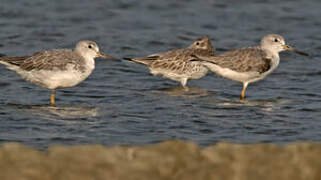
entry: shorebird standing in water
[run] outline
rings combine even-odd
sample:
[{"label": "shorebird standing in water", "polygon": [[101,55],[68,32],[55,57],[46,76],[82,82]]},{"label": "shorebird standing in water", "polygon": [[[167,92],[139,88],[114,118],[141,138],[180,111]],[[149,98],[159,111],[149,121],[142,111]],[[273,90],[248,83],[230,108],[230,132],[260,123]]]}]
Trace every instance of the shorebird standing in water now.
[{"label": "shorebird standing in water", "polygon": [[50,102],[53,106],[55,103],[55,89],[71,87],[75,86],[87,78],[91,74],[95,67],[95,63],[94,58],[100,57],[112,60],[117,60],[117,59],[108,55],[101,53],[98,46],[95,42],[86,40],[78,42],[74,50],[64,49],[57,49],[38,52],[30,56],[8,57],[0,57],[0,63],[6,65],[7,68],[16,72],[25,80],[35,84],[42,87],[53,90],[52,91],[50,99]]},{"label": "shorebird standing in water", "polygon": [[258,81],[264,78],[269,74],[275,70],[279,63],[280,59],[279,52],[287,50],[303,55],[308,56],[308,54],[297,50],[290,46],[285,44],[285,40],[282,36],[275,34],[270,34],[262,38],[260,46],[238,49],[232,50],[217,56],[203,56],[195,54],[197,61],[201,62],[212,71],[219,75],[229,79],[243,83],[243,89],[241,95],[241,99],[244,100],[245,96],[245,92],[248,85],[250,83]]},{"label": "shorebird standing in water", "polygon": [[209,38],[210,37],[204,37],[196,40],[188,47],[184,49],[178,49],[169,51],[162,53],[158,53],[150,55],[146,57],[136,58],[123,58],[126,60],[132,61],[141,64],[146,65],[150,69],[150,73],[154,75],[161,75],[172,80],[180,82],[185,89],[188,79],[199,79],[206,75],[209,70],[199,62],[192,62],[191,59],[195,58],[191,55],[198,55],[206,57],[207,56],[212,56],[215,54],[215,50]]}]

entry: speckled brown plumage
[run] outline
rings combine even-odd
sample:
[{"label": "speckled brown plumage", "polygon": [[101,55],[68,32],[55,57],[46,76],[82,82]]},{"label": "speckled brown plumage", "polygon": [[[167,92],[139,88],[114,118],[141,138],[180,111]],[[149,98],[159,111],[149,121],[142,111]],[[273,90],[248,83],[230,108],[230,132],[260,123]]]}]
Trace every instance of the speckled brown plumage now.
[{"label": "speckled brown plumage", "polygon": [[[168,51],[163,53],[159,53],[153,54],[149,56],[138,58],[126,58],[124,59],[129,60],[149,66],[153,67],[154,62],[159,61],[182,61],[189,62],[193,57],[190,55],[197,54],[195,55],[206,56],[212,56],[215,54],[215,50],[208,37],[202,37],[204,38],[199,38],[194,41],[188,48],[183,49],[179,49]],[[199,46],[203,48],[205,49],[200,49]]]},{"label": "speckled brown plumage", "polygon": [[150,68],[152,74],[157,75],[163,75],[163,76],[176,81],[180,81],[183,86],[185,86],[187,79],[198,79],[202,77],[207,73],[207,69],[201,63],[197,62],[191,62],[192,59],[194,59],[193,54],[204,56],[211,56],[215,55],[215,50],[213,46],[210,41],[209,37],[203,37],[195,40],[188,48],[182,49],[178,49],[169,51],[162,53],[153,54],[149,56],[145,57],[137,58],[123,58],[137,63],[143,64]]}]

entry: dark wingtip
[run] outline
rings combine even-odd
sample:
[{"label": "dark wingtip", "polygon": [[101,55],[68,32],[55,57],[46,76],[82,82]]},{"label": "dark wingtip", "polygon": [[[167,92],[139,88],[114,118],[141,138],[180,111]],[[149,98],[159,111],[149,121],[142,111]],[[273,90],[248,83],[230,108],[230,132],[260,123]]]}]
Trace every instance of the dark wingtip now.
[{"label": "dark wingtip", "polygon": [[7,56],[5,54],[1,54],[0,52],[0,57],[2,57]]},{"label": "dark wingtip", "polygon": [[134,60],[132,58],[124,57],[121,59],[131,61]]},{"label": "dark wingtip", "polygon": [[196,58],[198,58],[195,54],[191,54],[191,57]]},{"label": "dark wingtip", "polygon": [[194,54],[191,55],[191,56],[193,59],[189,61],[194,61],[192,62],[197,61],[202,61]]},{"label": "dark wingtip", "polygon": [[[203,58],[198,56],[194,54],[193,54],[190,56],[194,59],[190,60],[191,61],[206,62],[212,63],[213,64],[217,64],[213,61],[209,61],[211,60],[203,59],[206,57]],[[213,55],[212,57],[214,57]]]}]

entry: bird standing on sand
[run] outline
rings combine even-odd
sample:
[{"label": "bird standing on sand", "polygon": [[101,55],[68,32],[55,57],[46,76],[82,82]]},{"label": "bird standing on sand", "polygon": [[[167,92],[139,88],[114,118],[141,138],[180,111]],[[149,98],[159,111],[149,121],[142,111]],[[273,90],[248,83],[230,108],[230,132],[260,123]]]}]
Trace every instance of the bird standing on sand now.
[{"label": "bird standing on sand", "polygon": [[297,50],[290,46],[285,44],[285,40],[282,36],[275,34],[270,34],[262,38],[260,46],[251,47],[232,50],[219,55],[210,57],[208,56],[203,56],[195,54],[194,57],[198,60],[191,60],[194,61],[202,62],[204,66],[208,67],[212,71],[219,75],[229,79],[243,83],[243,89],[241,95],[241,99],[244,100],[245,98],[245,92],[248,85],[250,83],[258,81],[264,78],[276,69],[280,61],[279,52],[288,50],[302,55],[308,56],[308,54]]},{"label": "bird standing on sand", "polygon": [[185,89],[188,79],[198,79],[206,75],[209,70],[199,62],[191,62],[192,56],[193,54],[203,56],[212,56],[215,54],[215,50],[209,38],[210,37],[204,37],[196,40],[187,48],[183,49],[179,49],[173,50],[167,52],[154,54],[146,57],[136,58],[124,58],[125,60],[129,60],[141,64],[146,65],[150,70],[151,74],[156,75],[161,75],[172,80],[180,82]]},{"label": "bird standing on sand", "polygon": [[52,90],[50,101],[51,105],[55,105],[55,90],[59,88],[64,88],[71,87],[75,86],[87,78],[91,74],[95,67],[95,63],[94,58],[100,57],[112,60],[117,60],[117,59],[108,55],[101,53],[97,44],[92,41],[85,40],[77,43],[77,44],[74,50],[64,49],[57,49],[38,52],[30,56],[8,57],[0,57],[0,63],[6,65],[7,68],[16,72],[25,80],[35,84],[42,87]]}]

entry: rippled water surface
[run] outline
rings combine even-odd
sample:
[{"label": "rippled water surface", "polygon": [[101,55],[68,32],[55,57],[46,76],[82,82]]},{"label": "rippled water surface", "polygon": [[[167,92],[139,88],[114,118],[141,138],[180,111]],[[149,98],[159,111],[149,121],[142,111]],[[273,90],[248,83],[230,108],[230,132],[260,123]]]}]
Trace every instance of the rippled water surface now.
[{"label": "rippled water surface", "polygon": [[142,0],[118,1],[61,1],[34,0],[28,1],[2,0],[0,7],[0,53],[11,56],[26,55],[41,50],[57,48],[73,48],[78,40],[87,39],[97,41],[102,51],[117,57],[128,57],[143,56],[176,48],[186,47],[196,38],[206,35],[210,36],[219,53],[230,49],[258,44],[261,37],[269,33],[277,33],[283,35],[288,43],[309,53],[309,58],[285,52],[281,54],[281,63],[277,70],[264,80],[257,83],[249,84],[246,101],[239,101],[241,84],[218,77],[211,73],[199,80],[189,81],[190,92],[185,91],[175,82],[159,77],[150,75],[146,67],[128,62],[114,62],[97,59],[95,70],[88,79],[74,88],[64,89],[57,92],[57,107],[48,107],[50,91],[25,82],[14,72],[0,65],[0,142],[20,142],[41,148],[46,147],[51,144],[138,144],[153,143],[169,139],[179,139],[198,142],[201,146],[223,141],[242,143],[263,142],[284,143],[296,141],[321,141],[321,32],[321,0],[300,0],[272,1],[252,0],[247,2],[234,0],[209,0],[201,1],[177,0],[152,1]]}]

